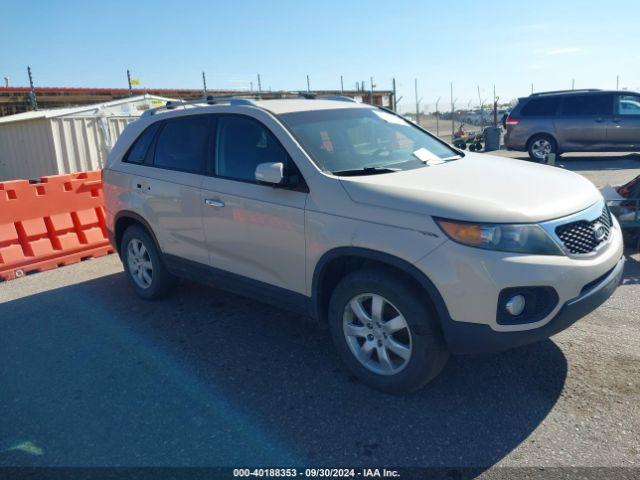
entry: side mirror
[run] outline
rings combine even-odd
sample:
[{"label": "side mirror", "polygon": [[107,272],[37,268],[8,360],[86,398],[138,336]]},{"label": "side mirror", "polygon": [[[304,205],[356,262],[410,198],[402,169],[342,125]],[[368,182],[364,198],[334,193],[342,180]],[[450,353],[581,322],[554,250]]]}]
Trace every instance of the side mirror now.
[{"label": "side mirror", "polygon": [[269,184],[276,186],[284,183],[284,167],[283,163],[262,163],[257,165],[255,172],[255,178],[257,182]]}]

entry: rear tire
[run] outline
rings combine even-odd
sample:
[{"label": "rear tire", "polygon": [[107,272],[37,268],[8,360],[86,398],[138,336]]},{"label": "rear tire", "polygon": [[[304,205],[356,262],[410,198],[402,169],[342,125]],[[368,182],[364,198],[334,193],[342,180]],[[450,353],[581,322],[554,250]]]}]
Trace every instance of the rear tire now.
[{"label": "rear tire", "polygon": [[531,160],[542,163],[546,162],[546,156],[552,153],[557,155],[558,153],[557,144],[554,138],[549,135],[543,134],[532,136],[528,143],[528,153]]},{"label": "rear tire", "polygon": [[440,330],[436,315],[424,300],[424,294],[400,276],[382,269],[365,269],[348,274],[337,285],[331,297],[328,314],[329,326],[338,355],[349,370],[365,384],[380,391],[397,394],[417,390],[438,375],[446,364],[449,354]]},{"label": "rear tire", "polygon": [[123,235],[120,252],[126,274],[137,295],[144,299],[153,300],[164,297],[175,283],[175,277],[169,273],[164,264],[155,243],[147,231],[140,226],[134,225],[127,228]]}]

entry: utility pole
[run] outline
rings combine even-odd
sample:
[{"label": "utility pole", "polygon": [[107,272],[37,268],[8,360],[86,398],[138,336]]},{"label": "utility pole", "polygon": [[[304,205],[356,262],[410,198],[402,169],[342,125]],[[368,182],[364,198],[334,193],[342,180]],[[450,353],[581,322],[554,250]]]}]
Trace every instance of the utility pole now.
[{"label": "utility pole", "polygon": [[261,97],[262,93],[261,82],[261,78],[259,73],[257,74],[258,90],[258,94],[259,98]]},{"label": "utility pole", "polygon": [[498,97],[496,95],[495,85],[494,83],[493,90],[494,101],[493,110],[493,126],[496,127],[498,123],[497,118]]},{"label": "utility pole", "polygon": [[451,111],[451,133],[452,143],[453,141],[455,129],[455,102],[453,98],[453,84],[451,81],[450,85],[450,89]]},{"label": "utility pole", "polygon": [[395,78],[392,79],[393,101],[392,105],[394,111],[397,111],[396,94],[396,82]]},{"label": "utility pole", "polygon": [[5,76],[4,79],[5,88],[8,88],[9,86],[9,77]]},{"label": "utility pole", "polygon": [[310,93],[310,79],[308,73],[306,77],[307,85],[307,92]]},{"label": "utility pole", "polygon": [[535,84],[531,83],[531,94],[535,93],[534,92],[534,85]]},{"label": "utility pole", "polygon": [[571,90],[574,90],[575,88],[575,79],[572,79],[572,85]]},{"label": "utility pole", "polygon": [[373,105],[374,105],[374,86],[373,77],[370,77],[370,104]]},{"label": "utility pole", "polygon": [[253,93],[253,81],[251,81],[249,82],[250,86],[250,92]]},{"label": "utility pole", "polygon": [[32,107],[34,110],[38,110],[38,106],[37,101],[36,94],[33,81],[32,74],[30,66],[27,67],[31,91],[30,89],[30,100]]},{"label": "utility pole", "polygon": [[207,88],[205,72],[203,71],[202,73],[203,89],[204,96],[208,95],[207,94]]},{"label": "utility pole", "polygon": [[129,96],[132,96],[132,88],[130,71],[131,70],[127,69],[127,77],[129,93]]},{"label": "utility pole", "polygon": [[480,89],[479,84],[477,87],[479,103],[480,108],[481,122],[481,127],[483,131],[484,129],[484,118],[483,101],[481,97]]},{"label": "utility pole", "polygon": [[435,111],[436,119],[436,134],[439,138],[439,103],[441,99],[441,97],[438,97],[435,104],[436,106],[436,113]]},{"label": "utility pole", "polygon": [[619,75],[617,75],[616,78],[616,90],[619,90]]},{"label": "utility pole", "polygon": [[420,125],[420,100],[418,97],[418,83],[417,79],[418,78],[414,79],[415,100],[416,112],[416,124]]},{"label": "utility pole", "polygon": [[340,87],[341,95],[344,95],[344,86],[343,77],[341,74],[340,79]]}]

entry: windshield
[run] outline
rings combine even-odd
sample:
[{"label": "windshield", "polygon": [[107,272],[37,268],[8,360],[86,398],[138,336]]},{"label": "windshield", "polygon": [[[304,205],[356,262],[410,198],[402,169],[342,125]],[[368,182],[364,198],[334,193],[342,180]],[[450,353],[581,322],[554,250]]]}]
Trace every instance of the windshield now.
[{"label": "windshield", "polygon": [[344,108],[338,109],[295,112],[278,115],[283,122],[302,144],[319,168],[337,174],[361,174],[386,173],[423,167],[431,162],[439,163],[445,160],[459,158],[458,152],[400,117],[382,110],[367,108]]}]

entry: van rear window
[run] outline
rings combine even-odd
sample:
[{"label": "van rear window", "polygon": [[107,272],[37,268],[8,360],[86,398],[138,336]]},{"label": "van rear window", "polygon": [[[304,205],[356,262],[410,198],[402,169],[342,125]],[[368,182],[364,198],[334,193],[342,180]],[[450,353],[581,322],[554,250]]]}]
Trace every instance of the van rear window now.
[{"label": "van rear window", "polygon": [[520,116],[551,116],[555,115],[559,104],[559,97],[546,97],[544,98],[539,98],[531,99],[522,109]]}]

